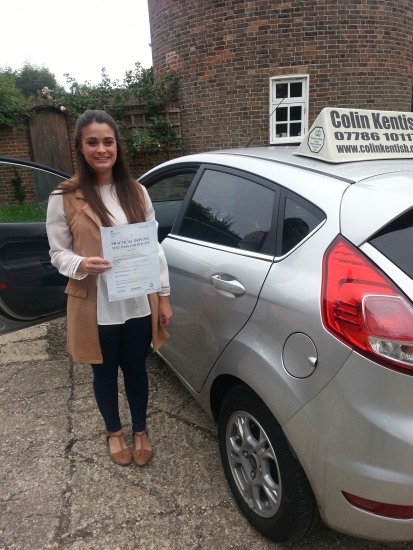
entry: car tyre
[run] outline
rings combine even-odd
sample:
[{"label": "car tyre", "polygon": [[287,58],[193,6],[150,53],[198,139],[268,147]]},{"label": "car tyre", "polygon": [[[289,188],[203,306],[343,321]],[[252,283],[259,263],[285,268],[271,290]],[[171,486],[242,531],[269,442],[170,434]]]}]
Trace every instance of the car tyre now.
[{"label": "car tyre", "polygon": [[241,511],[256,530],[275,543],[296,541],[314,531],[320,523],[318,508],[312,490],[305,474],[281,427],[263,401],[249,388],[249,387],[241,385],[234,388],[228,392],[224,399],[219,413],[218,432],[220,453],[225,474],[232,493]]}]

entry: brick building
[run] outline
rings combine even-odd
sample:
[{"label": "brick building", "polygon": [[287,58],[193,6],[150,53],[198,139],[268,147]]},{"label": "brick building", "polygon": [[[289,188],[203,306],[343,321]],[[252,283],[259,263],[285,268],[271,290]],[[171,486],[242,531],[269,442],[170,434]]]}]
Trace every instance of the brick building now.
[{"label": "brick building", "polygon": [[413,0],[216,0],[148,0],[155,74],[170,67],[176,69],[180,78],[180,106],[182,114],[182,135],[184,152],[194,152],[218,148],[244,146],[252,139],[252,145],[299,142],[322,108],[329,106],[410,111],[412,104],[412,72]]}]

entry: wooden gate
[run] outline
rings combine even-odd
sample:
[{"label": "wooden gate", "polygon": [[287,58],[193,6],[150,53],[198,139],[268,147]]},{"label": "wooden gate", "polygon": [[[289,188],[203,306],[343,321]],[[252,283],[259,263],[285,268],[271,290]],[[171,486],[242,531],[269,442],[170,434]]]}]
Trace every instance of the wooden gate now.
[{"label": "wooden gate", "polygon": [[29,125],[31,146],[34,162],[57,169],[69,174],[73,174],[73,168],[70,149],[66,118],[64,114],[57,110],[52,108],[44,108],[36,111],[36,115],[29,119]]},{"label": "wooden gate", "polygon": [[[73,167],[70,149],[66,118],[64,114],[57,110],[52,108],[44,108],[38,110],[35,115],[29,119],[29,125],[31,148],[34,162],[60,170],[71,175],[73,174]],[[48,199],[50,194],[56,186],[56,178],[46,172],[33,171],[33,185],[37,202],[41,208],[46,211]]]}]

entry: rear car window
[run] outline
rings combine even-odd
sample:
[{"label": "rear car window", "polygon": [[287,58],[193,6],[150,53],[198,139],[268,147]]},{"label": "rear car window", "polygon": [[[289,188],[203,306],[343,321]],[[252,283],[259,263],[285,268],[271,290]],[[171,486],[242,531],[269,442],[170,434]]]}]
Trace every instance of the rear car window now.
[{"label": "rear car window", "polygon": [[281,237],[280,241],[281,247],[278,245],[277,255],[281,256],[286,254],[293,249],[321,224],[325,218],[325,214],[318,208],[304,199],[288,191],[284,192],[284,196],[281,203],[283,207],[282,217],[280,220],[281,225],[279,229]]},{"label": "rear car window", "polygon": [[413,209],[412,209],[391,222],[376,234],[369,242],[391,261],[411,278],[413,278],[413,263],[412,259],[413,247]]}]

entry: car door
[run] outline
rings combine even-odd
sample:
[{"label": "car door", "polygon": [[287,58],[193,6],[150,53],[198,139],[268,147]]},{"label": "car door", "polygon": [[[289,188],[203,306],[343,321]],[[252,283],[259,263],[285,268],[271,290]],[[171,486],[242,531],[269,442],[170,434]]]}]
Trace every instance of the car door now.
[{"label": "car door", "polygon": [[171,337],[161,349],[161,354],[195,391],[200,391],[207,376],[214,363],[230,341],[243,327],[252,313],[275,254],[275,239],[279,190],[272,182],[256,178],[250,174],[222,167],[204,165],[200,169],[190,188],[171,232],[162,243],[169,265],[173,319],[169,328]]},{"label": "car door", "polygon": [[16,187],[25,194],[24,205],[9,206],[5,205],[0,207],[0,329],[1,333],[7,332],[48,320],[64,313],[66,304],[66,297],[64,290],[67,280],[50,264],[49,247],[46,232],[45,221],[48,195],[61,182],[68,178],[67,174],[26,161],[13,160],[2,157],[0,161],[0,176],[1,188],[9,190],[12,197]]}]

